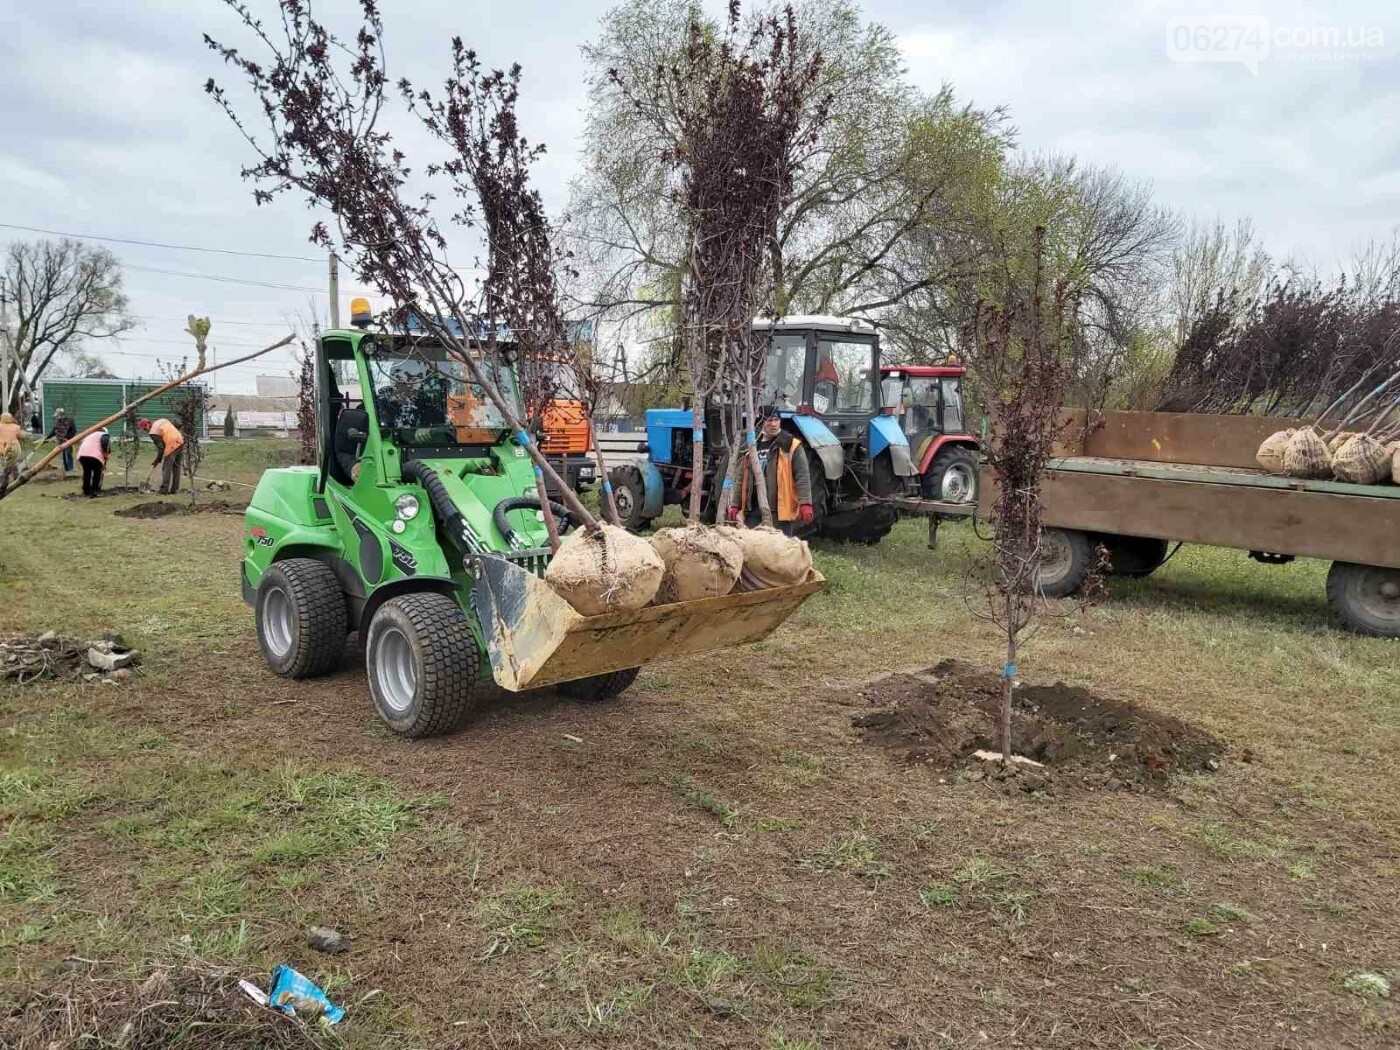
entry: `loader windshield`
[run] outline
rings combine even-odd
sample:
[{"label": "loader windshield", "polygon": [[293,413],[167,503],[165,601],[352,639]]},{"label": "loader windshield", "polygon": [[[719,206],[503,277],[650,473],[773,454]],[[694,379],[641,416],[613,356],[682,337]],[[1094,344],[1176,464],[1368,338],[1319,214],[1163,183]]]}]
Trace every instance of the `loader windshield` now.
[{"label": "loader windshield", "polygon": [[[464,363],[440,347],[419,344],[397,345],[375,350],[368,359],[376,415],[380,429],[391,433],[396,443],[404,447],[431,447],[494,444],[509,425],[504,415],[491,403]],[[482,365],[506,398],[519,410],[519,397],[513,368],[485,361]]]}]

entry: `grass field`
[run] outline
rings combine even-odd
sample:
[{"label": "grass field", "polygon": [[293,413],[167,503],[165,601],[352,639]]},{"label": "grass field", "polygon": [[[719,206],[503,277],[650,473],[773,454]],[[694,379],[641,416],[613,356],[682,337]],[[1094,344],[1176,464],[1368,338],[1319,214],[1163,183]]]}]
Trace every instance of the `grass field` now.
[{"label": "grass field", "polygon": [[[925,667],[947,656],[998,666],[995,638],[963,604],[963,569],[977,541],[966,527],[946,528],[938,551],[925,550],[923,526],[906,522],[878,549],[819,546],[816,559],[831,585],[766,643],[651,668],[620,701],[588,707],[548,694],[495,697],[458,736],[413,744],[391,736],[373,714],[358,657],[328,680],[286,683],[265,670],[236,584],[241,518],[217,513],[139,521],[112,516],[136,497],[66,501],[77,481],[32,484],[0,504],[0,631],[90,633],[113,626],[145,655],[144,675],[124,685],[0,686],[0,1011],[62,978],[141,981],[155,967],[194,958],[229,964],[256,982],[284,961],[319,981],[351,1012],[338,1031],[347,1046],[853,1047],[1380,1047],[1400,1044],[1399,998],[1368,996],[1358,972],[1400,980],[1400,822],[1394,754],[1400,739],[1400,646],[1334,631],[1323,597],[1324,564],[1260,567],[1236,552],[1186,549],[1149,580],[1118,582],[1086,621],[1049,621],[1021,662],[1027,680],[1072,682],[1184,718],[1226,741],[1228,755],[1217,773],[1180,779],[1162,794],[1087,792],[1013,796],[898,762],[856,736],[857,685],[889,670]],[[215,444],[204,472],[247,485],[265,463],[290,459],[284,443]],[[311,924],[338,926],[354,937],[348,955],[320,956],[304,945]]]}]

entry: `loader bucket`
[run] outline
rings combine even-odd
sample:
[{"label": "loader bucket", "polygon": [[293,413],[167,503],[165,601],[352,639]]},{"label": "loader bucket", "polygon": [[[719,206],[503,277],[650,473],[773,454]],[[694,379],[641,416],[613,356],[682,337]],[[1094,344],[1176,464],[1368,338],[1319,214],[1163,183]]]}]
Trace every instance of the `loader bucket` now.
[{"label": "loader bucket", "polygon": [[477,575],[472,594],[473,607],[481,625],[496,682],[512,692],[541,687],[693,654],[747,644],[767,637],[812,594],[824,589],[824,578],[814,570],[807,583],[587,617],[580,615],[541,578],[501,557],[484,555],[474,560]]}]

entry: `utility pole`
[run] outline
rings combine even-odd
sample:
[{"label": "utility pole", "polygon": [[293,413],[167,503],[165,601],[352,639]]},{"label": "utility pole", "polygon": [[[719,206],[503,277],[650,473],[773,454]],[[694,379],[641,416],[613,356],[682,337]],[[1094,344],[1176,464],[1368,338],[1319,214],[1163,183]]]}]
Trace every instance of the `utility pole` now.
[{"label": "utility pole", "polygon": [[6,296],[6,283],[4,278],[0,276],[0,385],[3,389],[0,412],[10,412],[11,383],[10,374],[11,349],[8,322],[8,304]]},{"label": "utility pole", "polygon": [[328,261],[329,271],[329,284],[330,328],[335,329],[340,329],[339,304],[339,287],[338,258],[335,252],[331,250]]}]

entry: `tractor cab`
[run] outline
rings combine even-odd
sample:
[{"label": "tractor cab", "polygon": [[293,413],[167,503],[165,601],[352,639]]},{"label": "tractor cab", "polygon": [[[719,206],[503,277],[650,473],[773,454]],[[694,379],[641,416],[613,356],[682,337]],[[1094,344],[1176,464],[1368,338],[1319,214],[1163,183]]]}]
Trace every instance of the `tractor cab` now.
[{"label": "tractor cab", "polygon": [[[895,406],[881,404],[879,333],[866,320],[820,315],[755,319],[753,337],[767,342],[764,381],[757,408],[776,408],[785,427],[802,443],[812,490],[813,521],[798,533],[862,543],[877,543],[893,526],[898,515],[887,497],[918,495],[918,480],[908,441],[895,415]],[[666,504],[683,503],[696,479],[692,477],[693,421],[689,408],[650,409],[646,412],[645,462],[621,465],[609,475],[615,501],[627,527],[640,530],[661,514]],[[719,409],[723,393],[706,407],[704,426],[698,433],[704,442],[704,476],[697,480],[703,486],[706,506],[714,506],[716,473],[727,468],[728,452]]]},{"label": "tractor cab", "polygon": [[880,382],[880,340],[875,326],[864,319],[813,315],[755,320],[755,338],[767,337],[770,343],[761,404],[775,406],[793,430],[819,458],[826,478],[854,491],[837,494],[833,504],[855,502],[854,493],[880,497],[908,494],[906,479],[914,476],[908,441],[892,414],[897,402],[885,402]]},{"label": "tractor cab", "polygon": [[962,382],[967,370],[960,365],[950,363],[936,366],[884,366],[881,370],[882,398],[885,404],[894,406],[920,477],[921,494],[927,499],[962,503],[975,501],[977,477],[976,463],[977,441],[968,431],[962,395]]}]

